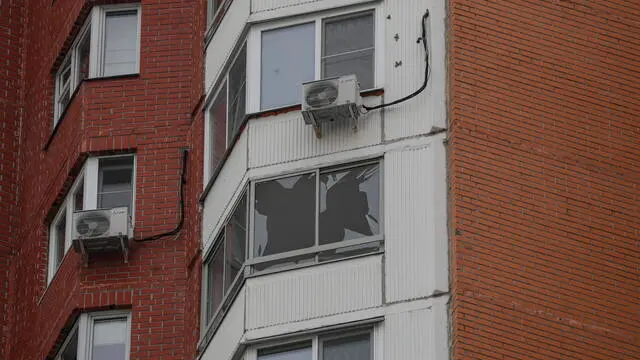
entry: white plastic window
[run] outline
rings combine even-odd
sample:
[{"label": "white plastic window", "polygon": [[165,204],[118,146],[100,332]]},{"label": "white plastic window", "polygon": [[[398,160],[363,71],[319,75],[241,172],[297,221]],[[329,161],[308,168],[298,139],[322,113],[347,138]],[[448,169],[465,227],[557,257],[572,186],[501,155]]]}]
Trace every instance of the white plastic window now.
[{"label": "white plastic window", "polygon": [[88,313],[81,314],[79,318],[56,355],[55,360],[129,360],[131,323],[131,314],[127,311],[111,311]]},{"label": "white plastic window", "polygon": [[264,110],[299,104],[301,100],[301,87],[302,83],[314,80],[353,74],[357,76],[361,90],[373,89],[381,82],[381,58],[377,57],[382,41],[378,27],[380,13],[371,7],[361,6],[344,10],[328,12],[320,16],[307,16],[254,26],[250,36],[251,51],[251,74],[259,74],[259,79],[250,79],[250,111]]},{"label": "white plastic window", "polygon": [[113,5],[97,6],[93,8],[91,13],[58,70],[56,77],[54,109],[54,127],[68,106],[74,92],[83,79],[138,73],[139,68],[140,18],[140,5],[125,4],[127,5]]},{"label": "white plastic window", "polygon": [[111,76],[123,74],[137,73],[138,43],[137,33],[138,25],[138,14],[137,10],[128,10],[126,11],[114,11],[106,13],[104,49],[104,60],[103,76]]},{"label": "white plastic window", "polygon": [[72,231],[74,212],[103,208],[108,209],[121,206],[127,206],[132,219],[134,215],[135,183],[135,157],[131,154],[114,156],[89,158],[67,195],[50,225],[49,230],[49,260],[47,280],[51,281],[62,261],[66,252],[72,245]]},{"label": "white plastic window", "polygon": [[215,95],[206,112],[205,139],[205,149],[206,153],[205,164],[205,174],[206,178],[211,176],[223,157],[227,148],[239,131],[246,114],[246,107],[247,89],[246,85],[247,77],[247,51],[245,43],[234,56],[227,72],[223,77],[221,84],[216,90]]},{"label": "white plastic window", "polygon": [[[257,349],[257,360],[372,360],[372,333],[369,331],[352,334],[334,334],[326,336],[314,336],[312,339],[302,342]],[[249,355],[249,360],[253,357]]]}]

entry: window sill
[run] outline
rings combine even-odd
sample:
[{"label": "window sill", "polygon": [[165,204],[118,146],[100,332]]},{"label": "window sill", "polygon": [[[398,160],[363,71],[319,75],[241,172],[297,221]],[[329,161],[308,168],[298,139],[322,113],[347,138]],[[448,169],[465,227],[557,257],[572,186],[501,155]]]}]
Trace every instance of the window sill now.
[{"label": "window sill", "polygon": [[67,106],[63,112],[60,115],[52,131],[44,145],[42,151],[47,151],[49,147],[56,135],[61,124],[65,118],[68,110],[82,87],[83,87],[85,83],[123,79],[128,79],[137,78],[141,77],[139,73],[132,73],[134,74],[113,75],[115,76],[87,78],[81,81],[74,91],[70,98]]},{"label": "window sill", "polygon": [[[301,103],[287,106],[248,114],[244,117],[238,130],[222,157],[219,163],[213,171],[202,193],[199,198],[200,205],[203,205],[216,180],[243,132],[249,120],[265,117],[274,116],[301,110]],[[384,95],[384,88],[375,88],[360,92],[361,97],[367,97],[380,96]],[[206,106],[202,108],[206,109]]]},{"label": "window sill", "polygon": [[[284,272],[325,265],[338,262],[347,261],[359,258],[376,256],[384,254],[383,240],[380,240],[380,247],[378,250],[348,257],[334,259],[326,261],[300,264],[263,271],[253,274],[246,275],[238,278],[234,284],[232,284],[232,289],[227,296],[217,311],[213,316],[212,322],[205,327],[204,334],[198,344],[197,347],[198,358],[202,355],[209,345],[223,322],[225,317],[235,301],[236,298],[248,279]],[[249,265],[244,264],[240,272],[242,274]]]}]

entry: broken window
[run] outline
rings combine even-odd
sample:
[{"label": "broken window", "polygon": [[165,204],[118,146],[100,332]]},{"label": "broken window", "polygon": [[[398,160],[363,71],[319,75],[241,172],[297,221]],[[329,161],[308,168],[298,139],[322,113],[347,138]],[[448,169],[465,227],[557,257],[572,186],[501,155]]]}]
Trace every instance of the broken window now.
[{"label": "broken window", "polygon": [[[370,251],[380,245],[361,240],[377,236],[381,233],[380,219],[381,211],[380,164],[377,162],[340,168],[320,169],[309,173],[255,183],[253,250],[253,258],[265,257],[262,266],[254,267],[259,270],[284,263],[297,263],[315,260],[315,253],[308,257],[309,252],[321,252],[321,260],[339,257],[344,257]],[[275,256],[287,253],[291,256]],[[308,253],[303,249],[311,249]]]}]

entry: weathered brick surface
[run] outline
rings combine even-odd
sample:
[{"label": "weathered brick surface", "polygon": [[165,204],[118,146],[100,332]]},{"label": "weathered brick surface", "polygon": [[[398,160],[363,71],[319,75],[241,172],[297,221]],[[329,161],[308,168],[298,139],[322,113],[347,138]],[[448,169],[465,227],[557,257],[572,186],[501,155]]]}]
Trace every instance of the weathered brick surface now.
[{"label": "weathered brick surface", "polygon": [[640,216],[640,55],[640,1],[555,0],[551,1],[493,0],[481,1],[450,0],[450,154],[452,261],[452,351],[454,359],[640,359],[640,276],[639,272]]},{"label": "weathered brick surface", "polygon": [[[189,270],[188,265],[193,258],[198,214],[195,202],[202,186],[200,178],[189,178],[185,187],[189,207],[184,230],[178,235],[151,242],[135,244],[128,265],[118,257],[104,257],[84,267],[79,256],[72,251],[68,253],[51,284],[46,284],[48,225],[87,156],[134,150],[137,154],[135,216],[135,237],[143,237],[174,229],[179,219],[178,188],[183,148],[189,148],[188,138],[194,123],[192,114],[202,95],[203,30],[201,18],[204,1],[142,0],[141,54],[140,75],[126,78],[89,80],[81,84],[56,132],[52,138],[53,94],[53,74],[92,5],[124,1],[30,0],[25,2],[1,1],[2,9],[17,2],[24,11],[24,73],[19,88],[25,89],[19,156],[13,158],[20,187],[17,200],[19,219],[16,229],[7,235],[0,230],[0,266],[5,258],[4,238],[13,239],[17,252],[14,258],[16,288],[12,298],[13,307],[9,313],[14,326],[5,331],[11,334],[5,357],[0,351],[0,359],[43,359],[53,354],[67,327],[81,311],[114,308],[131,308],[133,313],[131,359],[184,359],[193,357],[197,339],[191,319],[197,317],[192,308],[186,309],[187,288],[199,281],[199,271]],[[189,157],[189,176],[198,176],[199,162]],[[2,285],[4,267],[0,267],[0,309],[6,302]],[[0,310],[0,326],[5,326],[5,313]],[[7,217],[3,206],[0,210],[0,223]],[[5,71],[4,55],[1,71]],[[1,137],[8,133],[2,128]],[[0,25],[7,21],[3,15]]]},{"label": "weathered brick surface", "polygon": [[12,262],[15,246],[13,234],[15,230],[17,217],[15,215],[17,208],[16,197],[18,192],[17,161],[19,150],[19,140],[22,92],[20,82],[22,71],[22,61],[23,55],[22,48],[24,17],[24,10],[21,1],[14,0],[0,1],[0,359],[7,358],[11,332],[12,315],[11,303],[13,287],[13,280]]}]

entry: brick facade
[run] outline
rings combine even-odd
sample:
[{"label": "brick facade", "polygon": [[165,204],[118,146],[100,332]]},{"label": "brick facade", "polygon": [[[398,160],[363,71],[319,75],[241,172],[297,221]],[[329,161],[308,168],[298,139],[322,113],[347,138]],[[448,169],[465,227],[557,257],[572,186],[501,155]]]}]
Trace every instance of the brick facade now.
[{"label": "brick facade", "polygon": [[18,157],[19,147],[20,118],[22,109],[21,105],[23,92],[20,85],[22,60],[23,56],[22,47],[24,23],[24,8],[20,1],[14,0],[0,2],[0,47],[1,51],[0,72],[0,230],[0,286],[0,360],[5,358],[10,345],[8,340],[11,333],[12,312],[10,308],[13,288],[11,260],[17,245],[11,235],[15,230],[17,219],[14,215],[16,210],[16,197],[18,193],[18,173],[16,163]]},{"label": "brick facade", "polygon": [[[16,291],[10,296],[12,311],[0,311],[0,324],[6,332],[0,338],[0,359],[42,359],[55,354],[56,346],[64,337],[65,331],[82,311],[118,308],[132,308],[131,359],[181,359],[193,357],[196,339],[189,346],[183,341],[187,323],[185,313],[192,317],[193,309],[185,309],[187,286],[200,273],[187,273],[187,264],[193,257],[192,244],[186,241],[187,234],[193,235],[193,231],[155,241],[135,244],[127,265],[117,256],[100,258],[85,268],[79,255],[69,250],[50,285],[46,283],[48,238],[48,226],[87,156],[124,152],[136,152],[135,238],[139,238],[172,230],[179,221],[179,185],[182,154],[180,150],[191,147],[187,140],[192,127],[194,110],[202,93],[202,50],[204,27],[195,20],[203,15],[201,2],[142,1],[140,75],[90,80],[81,83],[57,129],[52,133],[54,74],[92,6],[123,1],[92,1],[58,0],[52,1],[33,1],[17,6],[15,1],[2,2],[3,11],[17,12],[15,16],[1,18],[12,32],[5,37],[14,47],[6,47],[14,56],[5,63],[3,54],[2,90],[26,88],[19,157],[14,145],[5,139],[19,130],[14,128],[20,122],[2,121],[2,159],[7,159],[7,166],[16,166],[21,185],[19,191],[8,191],[15,182],[14,171],[0,173],[3,186],[9,197],[1,197],[0,221],[10,220],[16,209],[3,204],[18,204],[18,227],[0,233],[0,263],[8,258],[9,240],[13,241],[18,255],[13,257]],[[23,50],[24,58],[22,84],[18,86],[18,77],[5,79],[5,73],[17,76],[20,58],[14,37],[18,39],[22,19],[26,19]],[[198,177],[191,177],[185,185],[185,193],[195,199],[202,186]],[[3,115],[19,112],[17,91],[3,103]],[[0,306],[7,306],[5,268],[4,264],[0,273]],[[190,210],[184,228],[193,229],[195,200],[186,198]],[[188,172],[197,173],[198,166],[189,157]],[[13,324],[3,317],[12,313]],[[45,329],[34,336],[34,329]]]},{"label": "brick facade", "polygon": [[639,60],[640,3],[631,1],[485,1],[451,0],[450,5],[450,185],[452,277],[453,359],[640,359],[638,310],[640,213],[640,130],[637,115],[640,111]]}]

